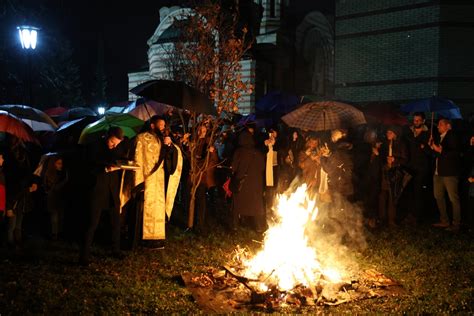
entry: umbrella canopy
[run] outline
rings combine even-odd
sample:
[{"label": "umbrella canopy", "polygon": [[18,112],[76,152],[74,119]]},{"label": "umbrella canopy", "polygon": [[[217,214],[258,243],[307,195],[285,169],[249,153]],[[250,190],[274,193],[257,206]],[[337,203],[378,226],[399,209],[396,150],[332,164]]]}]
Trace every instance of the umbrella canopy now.
[{"label": "umbrella canopy", "polygon": [[51,117],[59,116],[68,110],[69,109],[59,106],[55,107],[54,107],[46,109],[44,112]]},{"label": "umbrella canopy", "polygon": [[96,121],[96,117],[85,117],[77,119],[71,121],[63,122],[61,122],[60,126],[56,131],[56,133],[60,134],[61,133],[71,133],[73,130],[80,129],[79,132],[80,132],[88,125]]},{"label": "umbrella canopy", "polygon": [[365,115],[366,120],[370,123],[388,125],[399,125],[403,126],[409,123],[407,117],[403,115],[397,110],[395,108],[392,104],[388,103],[376,103],[365,107],[363,111]]},{"label": "umbrella canopy", "polygon": [[124,106],[113,106],[108,109],[107,110],[105,113],[126,113],[123,111],[127,108]]},{"label": "umbrella canopy", "polygon": [[441,110],[436,112],[439,116],[450,119],[462,119],[462,116],[459,108],[452,108],[454,109],[445,110]]},{"label": "umbrella canopy", "polygon": [[125,108],[124,113],[128,113],[144,121],[149,120],[152,116],[157,115],[163,116],[170,112],[175,112],[179,110],[178,108],[151,100],[147,100],[143,98],[139,98],[139,99],[132,102],[129,106]]},{"label": "umbrella canopy", "polygon": [[290,112],[294,110],[300,104],[300,100],[297,96],[283,92],[279,91],[274,91],[267,94],[260,99],[255,105],[257,114],[272,114],[272,116],[276,114],[281,116]]},{"label": "umbrella canopy", "polygon": [[75,107],[77,108],[72,108],[63,113],[59,118],[59,121],[69,121],[85,117],[95,117],[98,115],[92,109],[84,107]]},{"label": "umbrella canopy", "polygon": [[32,107],[24,105],[0,105],[0,109],[10,113],[14,115],[30,126],[34,131],[55,131],[57,125],[47,114],[42,111]]},{"label": "umbrella canopy", "polygon": [[82,132],[79,139],[79,144],[86,144],[97,140],[101,138],[107,131],[110,127],[115,126],[122,128],[124,135],[130,138],[134,137],[141,129],[145,122],[131,115],[127,114],[107,114],[99,120],[86,126]]},{"label": "umbrella canopy", "polygon": [[431,97],[423,99],[412,102],[401,106],[401,111],[409,113],[410,112],[443,112],[447,111],[448,114],[450,110],[457,109],[459,112],[459,107],[452,101],[448,99],[436,96]]},{"label": "umbrella canopy", "polygon": [[4,132],[12,135],[24,141],[28,142],[32,142],[37,144],[39,143],[32,129],[28,125],[12,114],[5,111],[0,111],[0,132]]},{"label": "umbrella canopy", "polygon": [[216,113],[216,109],[212,103],[204,94],[182,82],[179,82],[167,80],[151,80],[141,84],[130,90],[133,94],[162,103],[185,109],[199,113],[214,114]]},{"label": "umbrella canopy", "polygon": [[311,94],[307,94],[309,95],[304,95],[300,97],[300,103],[303,104],[314,102],[321,102],[325,101],[324,98],[324,97],[317,95]]},{"label": "umbrella canopy", "polygon": [[322,102],[318,102],[308,103],[282,117],[282,120],[291,127],[315,131],[321,131],[342,128],[348,128],[366,123],[366,121],[363,113],[354,107],[344,103],[333,101],[326,101]]},{"label": "umbrella canopy", "polygon": [[238,122],[237,125],[240,126],[244,126],[249,124],[253,124],[259,129],[266,127],[269,127],[273,125],[273,121],[272,119],[268,119],[258,118],[257,117],[255,113],[252,113],[242,117]]}]

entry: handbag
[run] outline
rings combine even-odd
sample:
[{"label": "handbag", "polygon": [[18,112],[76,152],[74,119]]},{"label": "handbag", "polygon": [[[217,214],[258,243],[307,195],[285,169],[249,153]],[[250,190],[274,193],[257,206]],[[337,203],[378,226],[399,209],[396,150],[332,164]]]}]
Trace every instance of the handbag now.
[{"label": "handbag", "polygon": [[247,176],[247,174],[245,174],[243,178],[237,179],[238,178],[234,175],[231,176],[229,180],[229,188],[232,193],[237,193],[241,191],[243,184],[244,181]]}]

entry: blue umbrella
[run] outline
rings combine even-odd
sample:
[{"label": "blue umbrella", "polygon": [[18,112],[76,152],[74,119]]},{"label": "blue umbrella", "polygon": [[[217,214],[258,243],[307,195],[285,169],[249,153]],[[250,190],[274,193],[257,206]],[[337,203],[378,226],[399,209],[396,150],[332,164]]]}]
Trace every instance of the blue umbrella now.
[{"label": "blue umbrella", "polygon": [[432,135],[434,115],[435,111],[439,115],[449,119],[462,119],[462,117],[458,106],[452,101],[448,99],[436,96],[431,97],[423,99],[412,102],[401,106],[401,111],[406,112],[431,112],[431,133]]},{"label": "blue umbrella", "polygon": [[272,91],[264,96],[255,104],[257,114],[275,114],[281,116],[290,112],[294,110],[300,102],[299,98],[294,95],[279,91]]},{"label": "blue umbrella", "polygon": [[244,116],[238,121],[237,125],[240,126],[244,126],[248,124],[255,124],[258,129],[269,127],[274,123],[271,119],[263,119],[257,118],[255,113],[251,113],[245,116]]},{"label": "blue umbrella", "polygon": [[450,119],[462,119],[462,116],[460,112],[459,108],[454,108],[452,109],[439,111],[437,112],[439,116]]},{"label": "blue umbrella", "polygon": [[401,106],[401,111],[406,112],[435,112],[448,111],[456,108],[459,112],[459,107],[452,101],[448,99],[436,96],[432,97],[415,101]]}]

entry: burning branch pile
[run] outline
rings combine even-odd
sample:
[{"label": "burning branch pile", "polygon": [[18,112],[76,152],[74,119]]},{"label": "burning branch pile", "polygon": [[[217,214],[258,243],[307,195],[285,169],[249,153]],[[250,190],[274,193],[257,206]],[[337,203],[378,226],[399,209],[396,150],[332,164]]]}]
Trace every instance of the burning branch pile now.
[{"label": "burning branch pile", "polygon": [[[221,270],[211,270],[198,276],[183,273],[183,279],[201,306],[206,306],[210,312],[228,312],[247,307],[273,310],[289,305],[302,306],[325,305],[338,305],[352,300],[396,294],[400,293],[401,288],[396,282],[373,270],[350,276],[338,261],[323,266],[317,257],[325,254],[318,253],[310,244],[307,231],[318,215],[318,209],[314,200],[308,199],[305,184],[294,192],[280,196],[277,204],[274,224],[267,230],[261,250],[254,255],[244,249],[237,247],[233,260]],[[208,307],[211,301],[220,303],[213,307]]]}]

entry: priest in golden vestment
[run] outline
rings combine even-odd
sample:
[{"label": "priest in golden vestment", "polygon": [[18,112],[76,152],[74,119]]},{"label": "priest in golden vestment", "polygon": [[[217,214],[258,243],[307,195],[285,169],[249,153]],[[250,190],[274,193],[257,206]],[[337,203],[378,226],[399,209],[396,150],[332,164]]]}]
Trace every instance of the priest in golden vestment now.
[{"label": "priest in golden vestment", "polygon": [[182,154],[178,146],[173,143],[167,132],[165,120],[159,116],[153,116],[150,120],[150,130],[136,136],[135,162],[141,167],[135,173],[134,186],[144,184],[144,192],[142,240],[161,240],[165,239],[165,227],[166,217],[170,218],[181,175],[183,161]]}]

